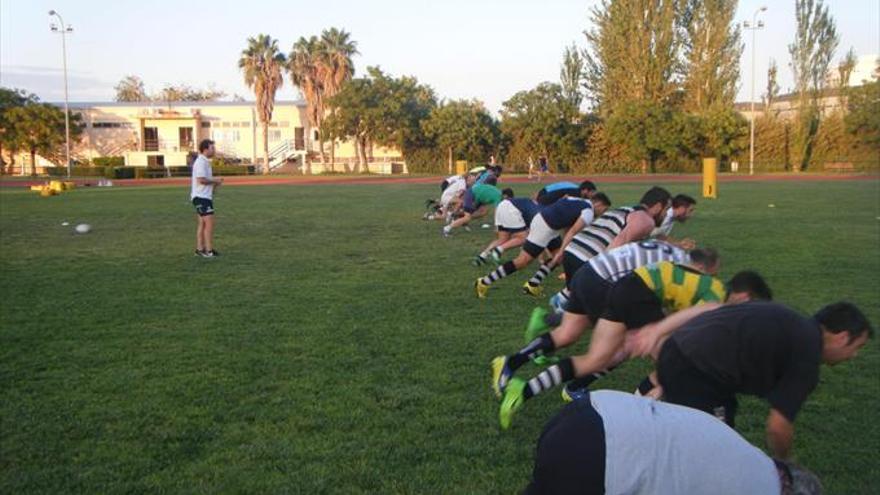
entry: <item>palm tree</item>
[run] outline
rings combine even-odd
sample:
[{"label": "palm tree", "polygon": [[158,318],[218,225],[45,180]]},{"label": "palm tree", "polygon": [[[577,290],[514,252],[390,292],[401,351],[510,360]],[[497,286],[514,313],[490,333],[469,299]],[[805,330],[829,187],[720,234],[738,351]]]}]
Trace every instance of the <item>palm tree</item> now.
[{"label": "palm tree", "polygon": [[256,37],[251,37],[247,39],[248,46],[242,53],[238,63],[239,68],[243,71],[246,85],[254,91],[258,116],[263,128],[264,174],[269,174],[269,159],[268,132],[273,112],[276,93],[283,83],[282,70],[286,61],[285,56],[279,51],[276,40],[265,34],[261,34]]},{"label": "palm tree", "polygon": [[[318,60],[322,68],[320,72],[323,76],[324,98],[330,98],[337,94],[345,83],[353,77],[354,71],[353,56],[358,54],[356,41],[351,40],[350,33],[333,27],[322,32],[320,42],[321,48]],[[331,171],[335,166],[335,138],[331,137],[330,159],[331,163]]]},{"label": "palm tree", "polygon": [[[323,113],[323,81],[322,66],[317,62],[321,48],[321,41],[315,36],[308,38],[301,37],[293,46],[292,51],[289,56],[287,68],[292,82],[300,91],[306,101],[307,120],[311,129],[319,129],[322,121]],[[322,163],[325,162],[324,156],[323,137],[319,132],[318,139]],[[307,162],[308,173],[311,173],[311,165]]]}]

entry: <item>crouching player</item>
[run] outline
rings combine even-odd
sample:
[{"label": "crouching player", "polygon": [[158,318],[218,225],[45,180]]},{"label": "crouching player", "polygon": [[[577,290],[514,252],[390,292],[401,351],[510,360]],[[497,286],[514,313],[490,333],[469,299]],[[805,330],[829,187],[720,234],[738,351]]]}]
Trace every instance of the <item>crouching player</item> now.
[{"label": "crouching player", "polygon": [[501,202],[502,198],[502,192],[496,186],[485,184],[477,184],[464,191],[462,207],[463,215],[450,224],[443,227],[442,233],[445,237],[450,235],[453,229],[458,227],[467,225],[472,219],[479,218],[487,214],[489,208]]},{"label": "crouching player", "polygon": [[817,477],[794,463],[769,457],[721,422],[701,411],[620,392],[603,390],[593,392],[567,406],[548,422],[539,438],[531,483],[524,492],[528,495],[549,494],[610,495],[701,494],[726,495],[821,495],[822,487]]},{"label": "crouching player", "polygon": [[506,189],[502,192],[509,192],[510,197],[502,200],[495,209],[495,216],[496,238],[479,254],[474,259],[472,263],[476,267],[485,264],[490,257],[496,263],[500,263],[502,253],[506,250],[520,246],[524,243],[528,233],[528,227],[535,216],[540,210],[540,205],[528,198],[514,198],[511,189]]}]

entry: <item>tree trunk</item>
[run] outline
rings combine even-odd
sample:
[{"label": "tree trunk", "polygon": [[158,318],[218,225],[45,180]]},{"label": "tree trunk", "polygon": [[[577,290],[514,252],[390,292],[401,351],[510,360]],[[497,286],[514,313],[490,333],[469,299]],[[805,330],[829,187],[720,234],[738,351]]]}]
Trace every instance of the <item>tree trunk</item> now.
[{"label": "tree trunk", "polygon": [[641,162],[641,173],[643,174],[647,174],[648,172],[648,161],[647,159],[643,159]]},{"label": "tree trunk", "polygon": [[319,136],[318,142],[319,140],[319,150],[321,158],[322,166],[322,167],[326,166],[326,161],[327,163],[324,145],[323,136],[321,132],[319,131],[318,137]]},{"label": "tree trunk", "polygon": [[450,145],[450,147],[448,147],[448,171],[449,175],[453,175],[453,149]]},{"label": "tree trunk", "polygon": [[30,152],[31,162],[31,176],[36,176],[36,161],[35,163],[36,150],[32,148]]},{"label": "tree trunk", "polygon": [[268,175],[270,171],[269,168],[269,151],[268,138],[269,122],[263,122],[263,140],[264,162],[264,167],[263,174]]},{"label": "tree trunk", "polygon": [[335,172],[335,138],[331,138],[330,145],[330,170],[331,172]]}]

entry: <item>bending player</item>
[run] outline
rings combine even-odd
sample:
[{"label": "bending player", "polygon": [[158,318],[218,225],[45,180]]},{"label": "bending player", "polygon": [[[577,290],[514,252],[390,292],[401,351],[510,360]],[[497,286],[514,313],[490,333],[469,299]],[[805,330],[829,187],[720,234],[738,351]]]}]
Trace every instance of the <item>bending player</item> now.
[{"label": "bending player", "polygon": [[493,378],[493,390],[505,392],[499,414],[502,429],[509,427],[513,415],[525,401],[559,384],[607,370],[619,364],[626,358],[624,343],[628,332],[664,319],[664,309],[673,312],[707,302],[726,300],[726,292],[722,283],[712,275],[720,263],[716,252],[708,250],[705,257],[697,257],[692,252],[690,264],[677,264],[666,261],[638,268],[609,288],[605,306],[592,334],[590,345],[586,354],[563,359],[527,382],[517,378],[511,378],[513,371],[534,356],[553,352],[558,345],[570,345],[580,337],[589,321],[587,317],[571,312],[564,313],[561,331],[542,335],[514,356],[497,358],[492,362]]},{"label": "bending player", "polygon": [[534,217],[540,210],[540,205],[528,198],[519,198],[511,197],[500,202],[496,208],[495,215],[496,238],[479,254],[475,257],[472,263],[476,266],[484,265],[490,256],[496,263],[500,262],[501,255],[505,250],[520,246],[524,243],[528,233],[528,227]]},{"label": "bending player", "polygon": [[651,237],[659,240],[663,240],[680,246],[686,249],[691,249],[695,246],[695,242],[691,239],[687,238],[679,240],[674,240],[669,237],[673,228],[676,223],[685,223],[694,213],[696,201],[693,197],[683,194],[677,194],[672,200],[672,204],[665,217],[659,227],[655,228],[651,234]]},{"label": "bending player", "polygon": [[[529,233],[519,255],[513,260],[505,263],[489,274],[475,280],[475,289],[478,297],[483,298],[487,297],[490,285],[499,280],[506,277],[527,266],[545,250],[555,252],[561,245],[561,238],[579,218],[583,218],[587,222],[591,222],[594,216],[593,204],[583,197],[576,197],[566,196],[555,203],[545,208],[535,216],[530,224]],[[549,273],[550,269],[543,263],[541,268]],[[585,196],[587,191],[582,190],[581,194]]]},{"label": "bending player", "polygon": [[484,184],[476,184],[464,192],[462,206],[463,215],[448,225],[444,226],[442,230],[443,236],[449,236],[454,228],[466,225],[473,219],[482,217],[487,213],[490,206],[494,206],[501,202],[503,196],[501,190],[492,185]]}]

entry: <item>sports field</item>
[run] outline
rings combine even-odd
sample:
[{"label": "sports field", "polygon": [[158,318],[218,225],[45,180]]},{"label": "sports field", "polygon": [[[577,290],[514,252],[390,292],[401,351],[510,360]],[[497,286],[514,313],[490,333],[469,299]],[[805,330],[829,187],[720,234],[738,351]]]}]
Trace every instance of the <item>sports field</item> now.
[{"label": "sports field", "polygon": [[[517,292],[529,269],[494,286],[486,302],[474,298],[472,281],[487,270],[470,267],[470,257],[490,239],[490,231],[478,228],[443,240],[439,224],[420,221],[424,199],[439,192],[436,184],[225,186],[216,196],[218,260],[193,257],[194,218],[186,187],[82,189],[47,199],[19,189],[0,191],[0,493],[514,493],[527,483],[539,430],[563,402],[554,392],[530,401],[516,417],[512,430],[500,432],[487,366],[492,357],[521,346],[524,323],[535,302]],[[877,329],[880,320],[880,184],[876,178],[856,181],[722,183],[719,201],[700,200],[695,218],[673,232],[721,249],[723,277],[745,268],[757,268],[768,279],[778,299],[807,313],[840,298],[860,304]],[[877,493],[880,482],[877,454],[880,450],[880,345],[875,337],[854,361],[823,370],[820,385],[796,420],[795,458],[820,476],[828,493]],[[762,447],[766,404],[745,398],[737,426],[751,442]],[[631,390],[649,367],[645,362],[631,362],[595,386]],[[634,203],[649,184],[604,184],[596,181],[617,205]],[[698,183],[665,183],[671,192],[699,195]],[[94,227],[89,235],[73,235],[72,226],[85,221]],[[513,184],[518,196],[535,191],[536,185]]]}]

